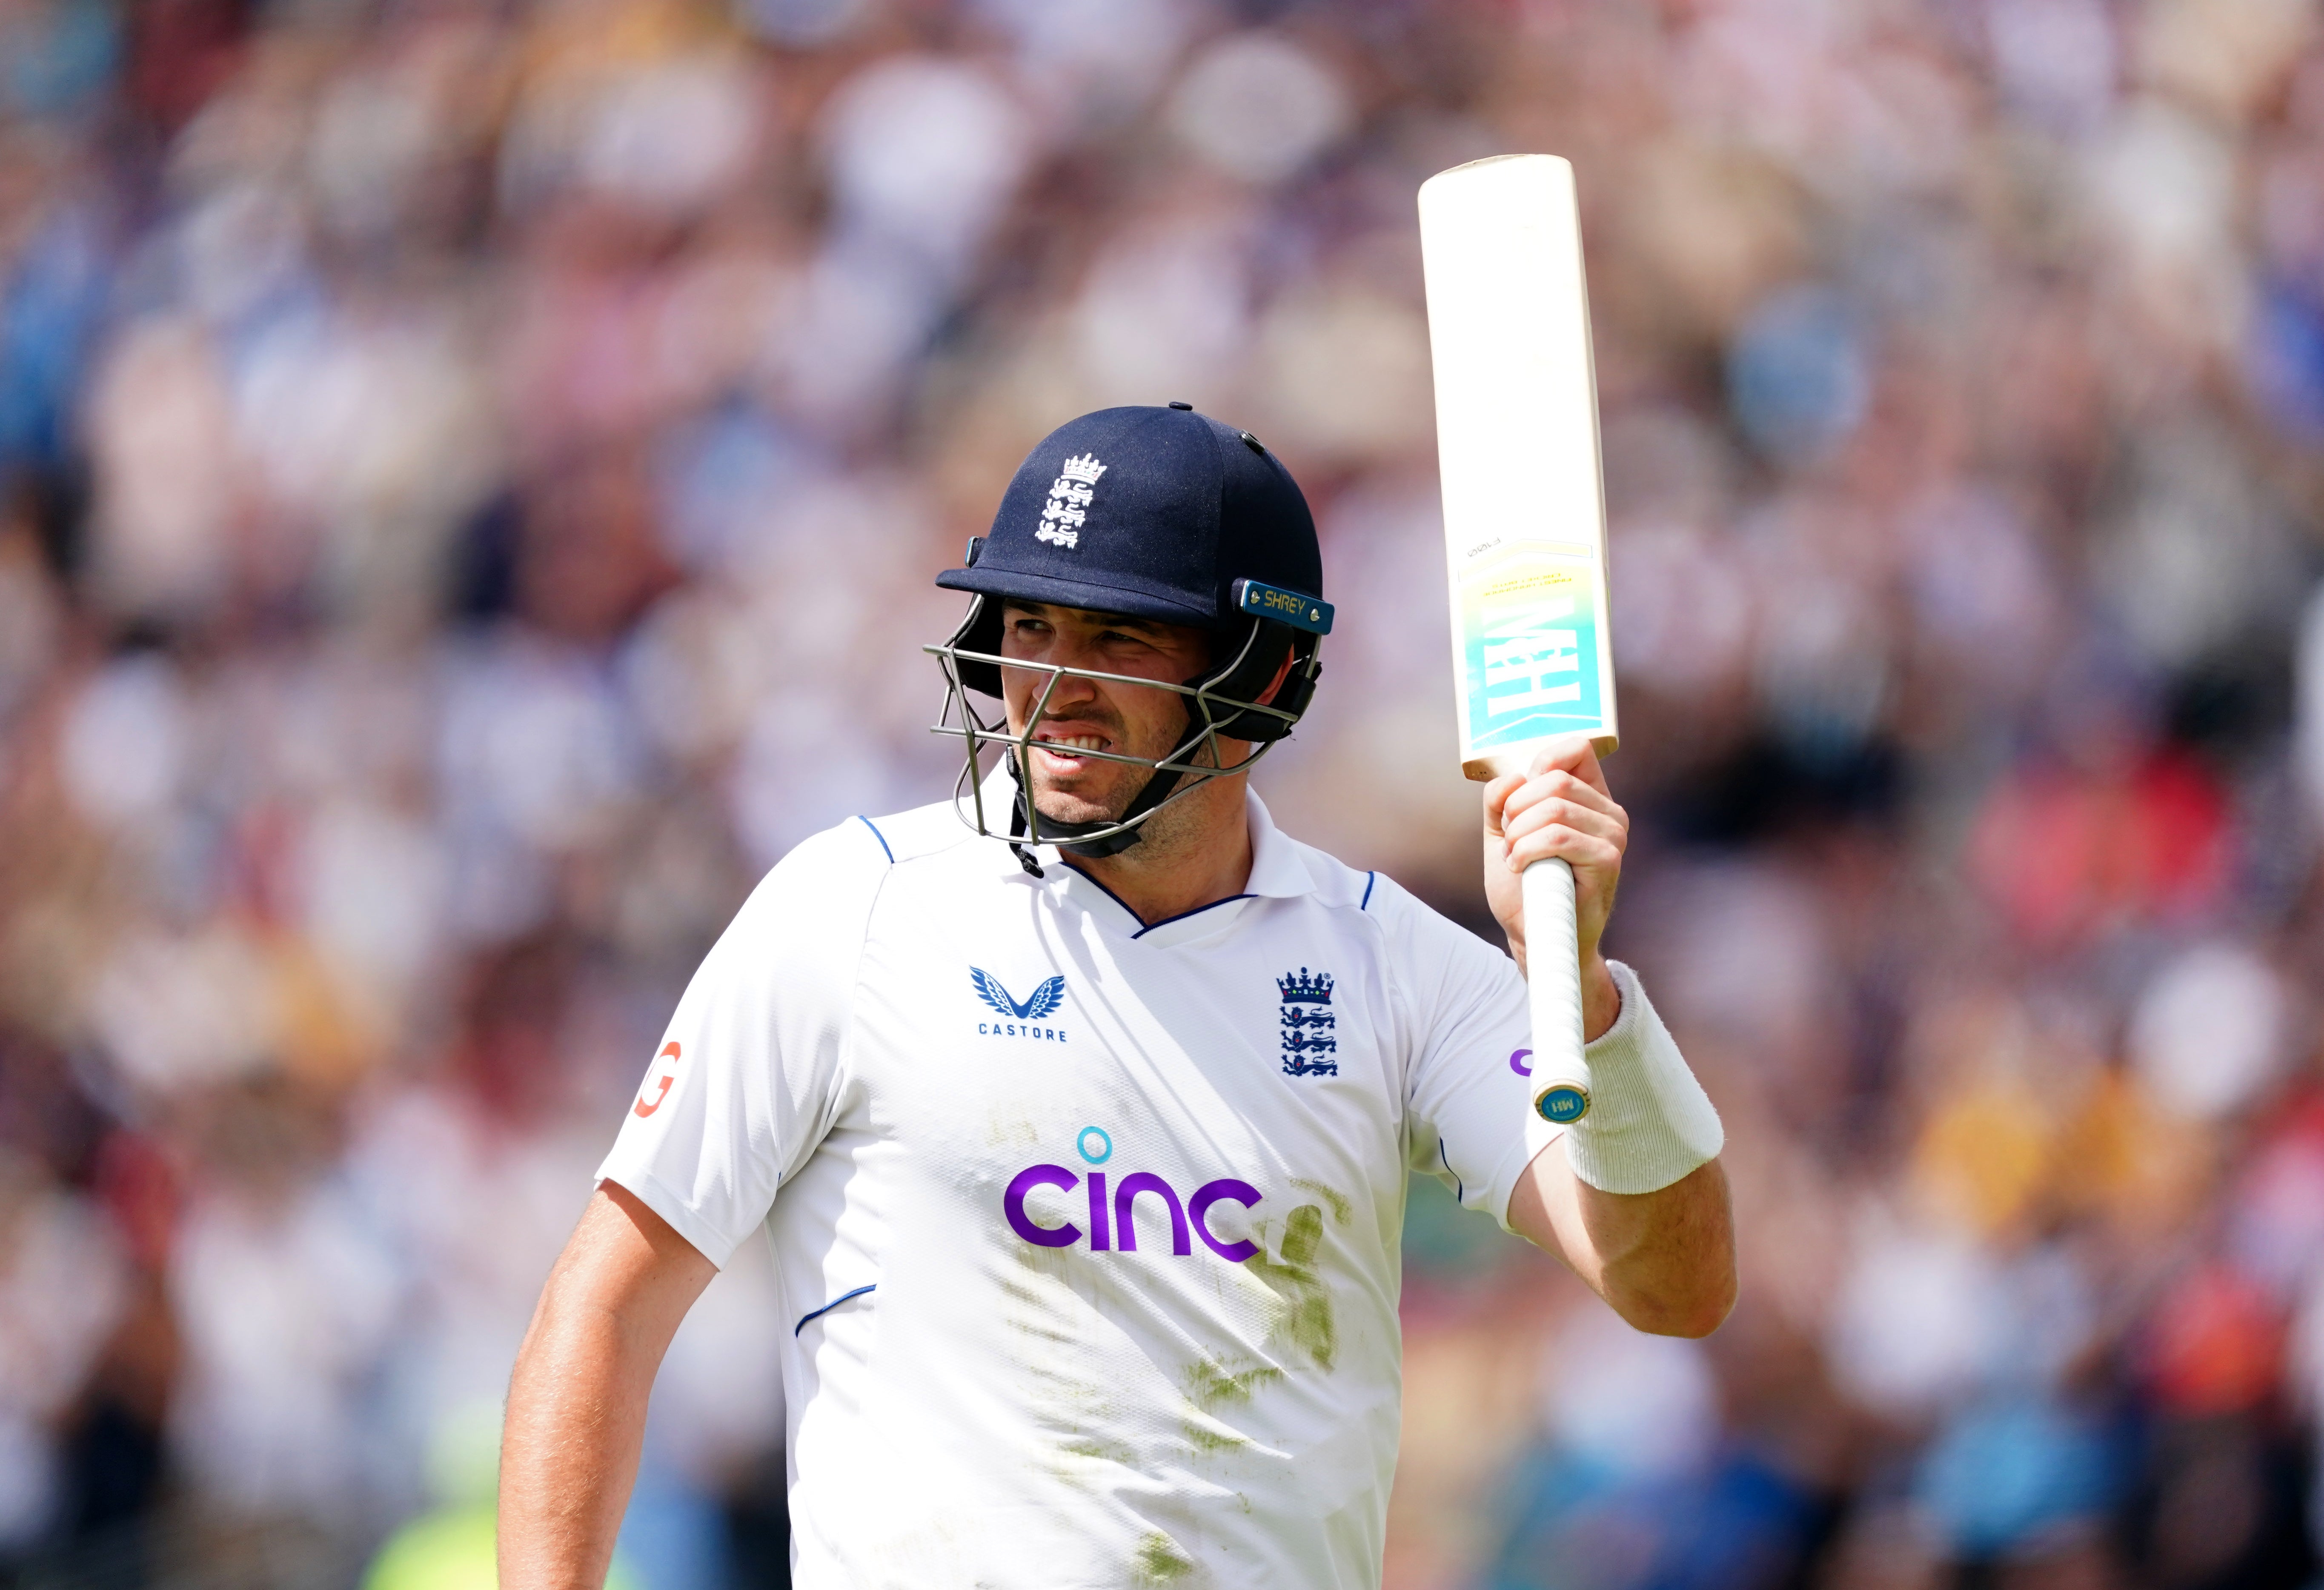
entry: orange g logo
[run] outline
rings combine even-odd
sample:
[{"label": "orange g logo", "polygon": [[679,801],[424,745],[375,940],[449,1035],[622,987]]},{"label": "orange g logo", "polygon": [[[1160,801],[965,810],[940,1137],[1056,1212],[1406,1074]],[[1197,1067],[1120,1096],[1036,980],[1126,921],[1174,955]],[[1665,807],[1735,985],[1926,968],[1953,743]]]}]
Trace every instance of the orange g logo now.
[{"label": "orange g logo", "polygon": [[646,1089],[642,1090],[633,1107],[635,1115],[641,1118],[650,1117],[661,1107],[673,1085],[676,1062],[681,1058],[681,1046],[677,1040],[667,1042],[658,1055],[654,1066],[650,1070]]}]

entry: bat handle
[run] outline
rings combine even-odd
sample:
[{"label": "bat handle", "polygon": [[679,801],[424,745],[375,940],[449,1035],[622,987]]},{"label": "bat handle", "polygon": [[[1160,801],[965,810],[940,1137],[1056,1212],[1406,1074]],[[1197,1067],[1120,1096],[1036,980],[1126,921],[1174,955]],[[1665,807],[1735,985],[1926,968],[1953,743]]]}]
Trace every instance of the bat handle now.
[{"label": "bat handle", "polygon": [[1590,1078],[1585,1052],[1574,878],[1569,864],[1553,857],[1529,865],[1521,875],[1523,913],[1529,975],[1529,1009],[1534,1054],[1532,1058],[1533,1107],[1546,1122],[1568,1126],[1587,1115],[1591,1102]]}]

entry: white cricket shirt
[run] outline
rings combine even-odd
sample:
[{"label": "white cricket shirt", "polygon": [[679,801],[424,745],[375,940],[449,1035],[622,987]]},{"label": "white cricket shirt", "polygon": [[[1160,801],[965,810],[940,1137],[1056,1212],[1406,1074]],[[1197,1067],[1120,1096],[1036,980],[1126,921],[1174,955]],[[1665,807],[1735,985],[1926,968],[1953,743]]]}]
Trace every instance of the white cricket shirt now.
[{"label": "white cricket shirt", "polygon": [[1502,1219],[1519,1172],[1556,1134],[1528,1109],[1526,988],[1511,960],[1397,887],[1282,835],[1250,796],[1254,866],[1243,896],[1150,926],[1068,865],[1028,877],[1005,846],[969,833],[948,804],[842,825],[807,841],[772,870],[703,963],[600,1174],[635,1193],[716,1264],[763,1224],[779,1277],[797,1582],[805,1590],[1378,1585],[1398,1429],[1400,1239],[1408,1169],[1434,1173],[1469,1207]]}]

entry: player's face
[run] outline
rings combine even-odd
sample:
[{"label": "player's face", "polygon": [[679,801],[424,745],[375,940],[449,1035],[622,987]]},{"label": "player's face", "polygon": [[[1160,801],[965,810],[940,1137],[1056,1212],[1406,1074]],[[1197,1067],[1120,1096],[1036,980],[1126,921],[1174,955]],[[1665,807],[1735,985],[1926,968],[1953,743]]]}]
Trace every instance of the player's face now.
[{"label": "player's face", "polygon": [[[1188,721],[1184,698],[1168,690],[1068,676],[1059,677],[1032,730],[1031,771],[1036,808],[1046,817],[1070,823],[1117,819],[1151,776],[1149,768],[1084,754],[1094,750],[1148,758],[1164,758],[1184,740]],[[1001,654],[1008,657],[1181,684],[1202,673],[1209,662],[1210,637],[1195,628],[1044,604],[1011,602],[1003,607]],[[1045,671],[1002,666],[1004,697],[1012,732],[1023,733],[1050,677]]]}]

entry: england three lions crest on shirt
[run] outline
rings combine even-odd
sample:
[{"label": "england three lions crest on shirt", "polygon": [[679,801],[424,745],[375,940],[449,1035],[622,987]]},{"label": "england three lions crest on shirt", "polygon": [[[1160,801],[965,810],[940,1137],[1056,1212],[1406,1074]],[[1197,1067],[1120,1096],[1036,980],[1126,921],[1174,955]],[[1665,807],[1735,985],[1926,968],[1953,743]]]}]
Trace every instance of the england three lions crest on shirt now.
[{"label": "england three lions crest on shirt", "polygon": [[1280,1034],[1284,1075],[1297,1077],[1338,1074],[1336,1021],[1331,1004],[1334,979],[1327,972],[1311,973],[1305,966],[1277,980],[1281,997]]}]

